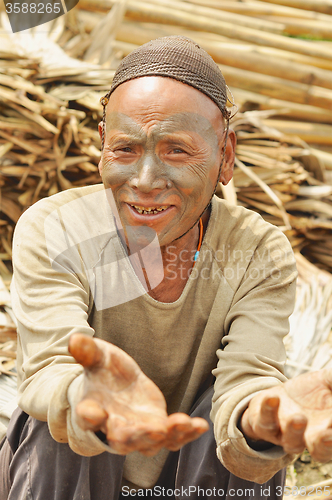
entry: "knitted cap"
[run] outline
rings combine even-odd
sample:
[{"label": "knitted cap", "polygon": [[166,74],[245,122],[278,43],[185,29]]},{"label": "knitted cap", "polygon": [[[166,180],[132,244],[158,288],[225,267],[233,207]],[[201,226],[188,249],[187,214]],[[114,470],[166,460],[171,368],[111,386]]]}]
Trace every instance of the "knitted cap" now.
[{"label": "knitted cap", "polygon": [[103,127],[102,148],[104,144],[105,113],[106,106],[113,91],[124,82],[144,76],[159,76],[171,78],[192,86],[206,95],[218,106],[227,122],[227,128],[232,113],[227,107],[227,101],[234,107],[234,102],[229,99],[227,93],[228,89],[221,71],[210,55],[195,42],[189,38],[182,36],[176,35],[155,39],[137,48],[124,58],[116,70],[110,90],[100,101],[104,108],[103,117],[104,126]]},{"label": "knitted cap", "polygon": [[225,116],[225,111],[227,100],[227,87],[223,76],[217,65],[208,53],[192,40],[183,36],[169,36],[153,40],[137,48],[122,60],[115,74],[110,93],[114,91],[119,85],[129,80],[144,76],[160,76],[169,77],[192,86],[205,94],[214,101]]},{"label": "knitted cap", "polygon": [[120,85],[126,81],[145,76],[158,76],[169,77],[192,86],[205,94],[216,103],[225,118],[229,118],[230,112],[226,106],[228,99],[225,80],[219,68],[210,55],[195,42],[187,37],[176,35],[155,39],[137,48],[122,60],[115,73],[110,91],[105,97],[107,101],[112,92]]}]

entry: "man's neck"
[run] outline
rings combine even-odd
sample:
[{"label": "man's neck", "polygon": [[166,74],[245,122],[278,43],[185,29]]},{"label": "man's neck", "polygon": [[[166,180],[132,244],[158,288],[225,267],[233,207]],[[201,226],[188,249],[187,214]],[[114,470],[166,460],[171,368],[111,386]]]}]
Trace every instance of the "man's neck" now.
[{"label": "man's neck", "polygon": [[[148,292],[150,296],[161,302],[174,302],[180,297],[188,280],[194,265],[194,258],[198,247],[199,237],[199,224],[197,223],[190,231],[181,238],[161,248],[164,270],[164,278],[158,286]],[[202,215],[203,227],[203,234],[204,236],[210,215],[210,208]]]}]

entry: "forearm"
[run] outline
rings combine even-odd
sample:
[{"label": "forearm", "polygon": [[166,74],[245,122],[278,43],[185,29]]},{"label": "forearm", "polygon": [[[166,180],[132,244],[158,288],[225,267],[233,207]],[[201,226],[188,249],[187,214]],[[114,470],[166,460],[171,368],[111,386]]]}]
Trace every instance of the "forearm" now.
[{"label": "forearm", "polygon": [[252,382],[248,382],[233,390],[223,396],[223,400],[218,410],[212,417],[214,424],[214,429],[217,446],[217,454],[219,459],[228,470],[238,476],[244,479],[260,483],[267,481],[278,471],[294,460],[295,455],[286,454],[281,447],[274,446],[264,450],[255,450],[248,443],[238,425],[242,415],[254,395],[258,392],[267,388],[279,385],[278,381],[272,378],[266,377]]}]

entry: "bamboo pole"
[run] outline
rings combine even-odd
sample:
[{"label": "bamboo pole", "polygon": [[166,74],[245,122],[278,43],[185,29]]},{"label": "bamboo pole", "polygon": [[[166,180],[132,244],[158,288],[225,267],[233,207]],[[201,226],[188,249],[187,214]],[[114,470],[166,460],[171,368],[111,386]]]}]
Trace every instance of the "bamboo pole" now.
[{"label": "bamboo pole", "polygon": [[263,0],[266,2],[274,4],[282,5],[290,7],[302,9],[319,12],[330,15],[332,14],[332,4],[331,0]]},{"label": "bamboo pole", "polygon": [[[328,15],[324,21],[312,18],[306,19],[290,18],[281,14],[277,15],[263,14],[253,17],[224,10],[222,1],[218,9],[209,7],[185,2],[177,0],[154,0],[154,3],[161,5],[167,5],[171,8],[182,10],[194,14],[201,15],[212,18],[234,23],[256,29],[261,29],[272,33],[301,35],[302,34],[308,34],[323,38],[331,38],[331,24],[332,20]],[[268,22],[262,27],[262,19]]]},{"label": "bamboo pole", "polygon": [[237,88],[230,87],[236,103],[241,108],[241,111],[249,111],[253,109],[262,110],[276,110],[271,116],[278,115],[282,115],[293,119],[328,124],[332,124],[332,115],[330,111],[317,107],[273,98],[263,95]]},{"label": "bamboo pole", "polygon": [[[300,83],[324,87],[328,89],[332,89],[332,83],[331,72],[320,68],[311,67],[306,65],[294,62],[290,65],[287,61],[280,59],[272,58],[268,55],[256,53],[255,47],[248,45],[235,44],[223,42],[216,42],[212,40],[204,40],[199,38],[199,36],[195,36],[195,40],[211,55],[216,62],[250,71],[283,78]],[[158,30],[151,28],[147,25],[143,27],[137,26],[134,22],[130,27],[123,23],[119,28],[116,37],[120,41],[133,43],[139,45],[145,43],[158,36],[165,36],[170,32],[166,29],[164,33],[157,34]]]},{"label": "bamboo pole", "polygon": [[[208,31],[233,38],[251,42],[260,45],[265,45],[315,57],[318,57],[332,61],[332,55],[330,50],[324,46],[318,46],[302,40],[298,40],[271,33],[260,31],[207,17],[195,15],[186,12],[175,10],[171,10],[165,6],[141,1],[127,0],[126,7],[126,17],[133,20],[138,21],[160,22],[162,24],[174,24],[196,30]],[[112,7],[116,0],[80,0],[77,6],[86,10],[92,10],[107,11]]]},{"label": "bamboo pole", "polygon": [[311,150],[315,156],[317,156],[320,161],[321,161],[326,169],[332,171],[332,154],[324,151],[318,150],[320,149],[311,148]]},{"label": "bamboo pole", "polygon": [[[261,55],[269,59],[279,59],[284,62],[288,62],[287,71],[295,64],[300,64],[313,67],[309,70],[315,71],[315,67],[327,70],[332,71],[332,61],[311,57],[288,51],[250,44],[242,41],[225,37],[212,33],[195,31],[182,28],[178,26],[153,23],[144,23],[125,21],[119,27],[116,37],[119,41],[123,41],[129,43],[136,43],[140,45],[152,39],[162,36],[181,34],[193,39],[202,46],[206,42],[223,42],[226,44],[238,45],[239,50],[247,50],[259,55]],[[94,13],[82,9],[78,11],[78,18],[83,25],[87,33],[91,32],[97,24],[102,18],[100,13]],[[225,45],[225,49],[229,50],[229,46]]]},{"label": "bamboo pole", "polygon": [[319,58],[312,57],[293,52],[288,51],[269,47],[254,45],[250,45],[254,51],[258,54],[262,54],[267,55],[271,58],[279,58],[287,61],[290,65],[294,63],[298,63],[307,65],[317,67],[331,71],[332,67],[331,61],[329,61]]},{"label": "bamboo pole", "polygon": [[[129,43],[136,43],[135,40],[140,45],[152,39],[164,36],[175,35],[180,34],[196,40],[198,44],[202,44],[204,40],[219,42],[224,42],[243,45],[250,45],[245,42],[213,33],[195,31],[183,28],[178,26],[153,23],[133,22],[128,20],[124,20],[117,29],[116,36],[119,41],[123,41]],[[81,9],[76,12],[80,23],[84,26],[85,33],[90,33],[102,19],[102,14]],[[293,53],[289,53],[285,51],[278,51],[286,55],[289,54],[300,60],[303,58],[310,64],[317,60],[316,58],[308,57]],[[319,62],[332,68],[332,62],[320,59]],[[259,49],[264,47],[254,46]]]},{"label": "bamboo pole", "polygon": [[268,21],[266,24],[258,18],[256,18],[226,11],[222,11],[218,9],[210,8],[206,6],[190,4],[179,0],[143,0],[149,3],[153,3],[154,6],[157,5],[163,6],[174,10],[186,12],[192,15],[202,16],[225,22],[233,23],[242,26],[258,30],[281,34],[283,33],[283,25],[273,21]]},{"label": "bamboo pole", "polygon": [[322,124],[314,124],[301,122],[297,122],[281,120],[263,119],[262,123],[268,127],[273,127],[280,131],[284,134],[288,136],[297,136],[308,143],[313,144],[332,145],[332,131],[331,126]]},{"label": "bamboo pole", "polygon": [[[306,65],[294,62],[290,65],[287,61],[278,59],[265,54],[256,53],[255,47],[248,45],[235,44],[223,42],[216,42],[212,40],[204,39],[200,39],[198,32],[194,39],[211,55],[216,62],[264,74],[283,78],[300,83],[324,87],[328,89],[332,89],[332,83],[331,72],[320,68],[311,67]],[[117,40],[124,42],[140,45],[145,43],[158,36],[165,36],[170,34],[169,27],[160,32],[160,28],[151,27],[147,24],[141,26],[136,23],[127,24],[123,22],[118,29],[116,36]]]},{"label": "bamboo pole", "polygon": [[276,58],[272,58],[264,54],[256,53],[255,49],[251,46],[239,45],[235,45],[210,41],[203,41],[202,46],[213,58],[216,62],[227,65],[267,75],[274,76],[299,83],[317,86],[332,89],[332,83],[331,72],[320,68],[316,68],[294,62],[290,66],[289,62]]},{"label": "bamboo pole", "polygon": [[287,34],[296,35],[309,35],[313,37],[332,39],[332,15],[329,22],[313,20],[301,19],[297,19],[278,16],[270,17],[272,16],[261,16],[260,19],[264,19],[269,22],[273,20],[280,25],[283,26],[283,32]]},{"label": "bamboo pole", "polygon": [[263,1],[245,0],[239,2],[232,0],[223,0],[222,2],[219,0],[181,0],[190,3],[203,5],[208,7],[246,15],[253,16],[267,15],[270,16],[282,16],[291,18],[308,19],[315,19],[329,22],[330,19],[328,15],[317,12],[275,4],[270,4]]},{"label": "bamboo pole", "polygon": [[222,72],[228,85],[241,88],[275,98],[283,97],[283,99],[288,101],[315,106],[326,109],[331,109],[332,103],[332,91],[319,87],[309,86],[302,84],[289,81],[284,79],[256,73],[224,65],[219,65]]}]

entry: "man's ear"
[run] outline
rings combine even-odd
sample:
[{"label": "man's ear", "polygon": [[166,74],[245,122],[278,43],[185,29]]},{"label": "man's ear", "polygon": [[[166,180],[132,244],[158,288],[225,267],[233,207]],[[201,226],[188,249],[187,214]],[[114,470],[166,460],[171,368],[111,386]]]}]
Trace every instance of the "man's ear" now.
[{"label": "man's ear", "polygon": [[100,121],[98,125],[98,130],[100,137],[101,141],[102,139],[102,135],[103,125],[103,121]]},{"label": "man's ear", "polygon": [[[102,139],[103,123],[101,120],[98,125],[98,129],[101,141],[102,141]],[[101,176],[102,174],[102,149],[101,152],[101,158],[98,165],[98,169]],[[102,145],[101,146],[102,148]]]},{"label": "man's ear", "polygon": [[222,168],[219,181],[224,185],[227,185],[232,178],[233,174],[234,165],[235,159],[236,137],[234,130],[229,129],[227,141],[226,146],[225,144],[226,149],[223,167]]}]

